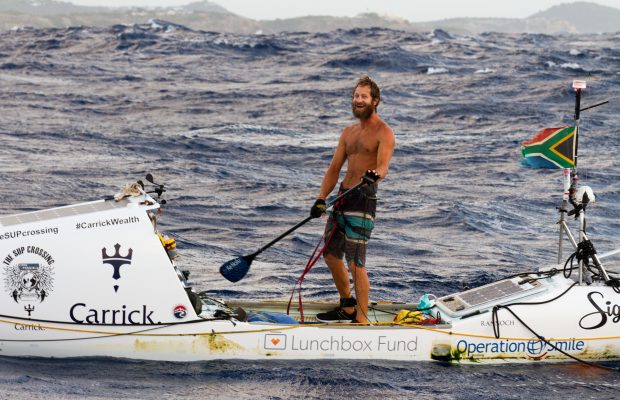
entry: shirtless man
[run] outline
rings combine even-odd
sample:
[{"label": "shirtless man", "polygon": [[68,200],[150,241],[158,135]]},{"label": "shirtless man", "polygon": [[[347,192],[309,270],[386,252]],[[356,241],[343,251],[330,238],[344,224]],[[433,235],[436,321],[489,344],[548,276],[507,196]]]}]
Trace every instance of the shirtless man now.
[{"label": "shirtless man", "polygon": [[[368,306],[370,285],[365,265],[366,246],[373,228],[375,216],[377,184],[387,176],[389,163],[395,146],[395,139],[392,129],[377,115],[377,107],[380,101],[380,89],[369,77],[365,76],[358,80],[353,92],[352,101],[352,112],[360,122],[344,128],[331,162],[323,178],[319,194],[311,210],[311,217],[320,217],[325,211],[325,200],[335,187],[345,160],[348,164],[346,174],[340,186],[340,194],[363,180],[369,183],[352,192],[336,204],[326,223],[326,244],[324,259],[330,270],[340,297],[340,307],[332,311],[317,314],[317,320],[324,322],[349,322],[368,323]],[[353,298],[349,280],[349,275],[342,259],[344,254],[353,279],[353,286],[357,300]]]}]

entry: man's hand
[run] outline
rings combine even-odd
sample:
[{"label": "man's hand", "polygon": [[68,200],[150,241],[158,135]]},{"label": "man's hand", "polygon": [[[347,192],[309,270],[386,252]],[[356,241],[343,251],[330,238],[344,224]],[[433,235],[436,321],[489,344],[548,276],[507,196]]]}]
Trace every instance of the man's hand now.
[{"label": "man's hand", "polygon": [[362,178],[363,181],[368,184],[372,184],[376,183],[380,178],[381,180],[381,176],[377,174],[376,170],[368,170]]},{"label": "man's hand", "polygon": [[317,199],[312,207],[310,211],[310,216],[313,218],[317,218],[321,217],[323,213],[325,213],[326,208],[326,204],[325,200],[321,199]]}]

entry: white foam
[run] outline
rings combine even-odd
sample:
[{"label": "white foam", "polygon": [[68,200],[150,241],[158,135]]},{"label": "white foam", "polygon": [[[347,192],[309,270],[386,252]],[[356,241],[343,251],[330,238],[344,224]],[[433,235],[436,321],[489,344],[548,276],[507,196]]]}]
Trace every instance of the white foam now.
[{"label": "white foam", "polygon": [[571,49],[569,52],[570,55],[577,56],[582,54],[582,52],[576,49]]},{"label": "white foam", "polygon": [[483,68],[485,69],[480,69],[475,71],[475,74],[485,74],[494,73],[495,71],[495,70],[488,68]]},{"label": "white foam", "polygon": [[160,24],[157,23],[154,19],[150,19],[149,22],[151,24],[151,28],[154,29],[160,29],[164,28],[164,26]]},{"label": "white foam", "polygon": [[436,74],[448,73],[448,69],[441,67],[437,68],[433,67],[429,67],[427,71],[428,76],[429,75]]},{"label": "white foam", "polygon": [[563,63],[565,64],[561,64],[560,67],[566,69],[581,69],[581,67],[579,64],[575,63]]}]

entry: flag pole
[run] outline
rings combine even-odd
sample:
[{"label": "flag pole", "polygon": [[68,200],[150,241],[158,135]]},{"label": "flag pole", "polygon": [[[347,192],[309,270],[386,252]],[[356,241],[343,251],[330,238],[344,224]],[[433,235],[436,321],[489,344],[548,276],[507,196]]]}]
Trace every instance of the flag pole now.
[{"label": "flag pole", "polygon": [[[573,165],[572,169],[566,168],[563,169],[563,196],[561,205],[558,210],[560,213],[560,219],[558,223],[560,227],[559,233],[558,252],[558,265],[563,261],[563,233],[565,232],[575,248],[576,243],[569,230],[566,222],[566,218],[568,202],[573,202],[573,196],[577,189],[578,177],[577,172],[578,150],[579,123],[581,107],[581,91],[586,88],[586,81],[580,80],[574,80],[572,86],[576,93],[575,104],[575,112],[574,116],[575,122],[573,146]],[[582,282],[582,271],[579,267],[579,281]],[[581,228],[580,230],[580,241],[583,240]]]},{"label": "flag pole", "polygon": [[[575,111],[574,115],[575,123],[574,146],[574,163],[572,173],[572,184],[570,192],[571,200],[577,190],[578,178],[577,168],[578,160],[578,145],[580,125],[581,95],[582,90],[586,88],[586,80],[573,80],[572,86],[576,93],[575,102]],[[579,223],[580,227],[579,232],[579,242],[585,241],[585,210],[581,210],[579,213]],[[582,260],[579,260],[578,267],[578,272],[579,285],[583,285],[583,264]]]},{"label": "flag pole", "polygon": [[582,90],[586,88],[586,80],[573,80],[572,86],[576,93],[575,104],[575,111],[574,115],[575,123],[575,129],[574,150],[573,148],[574,156],[574,165],[573,169],[576,175],[576,171],[578,159],[578,148],[579,128],[580,118],[581,104],[580,106],[581,98],[581,94]]},{"label": "flag pole", "polygon": [[570,240],[570,231],[567,230],[566,219],[567,209],[569,198],[570,191],[571,187],[571,169],[567,168],[563,168],[563,194],[561,206],[558,209],[560,215],[560,219],[558,222],[560,228],[559,231],[558,254],[558,259],[557,263],[561,264],[563,260],[563,233],[566,232]]},{"label": "flag pole", "polygon": [[574,112],[575,125],[573,145],[573,166],[571,175],[572,179],[572,183],[570,191],[570,197],[574,194],[577,189],[578,176],[577,172],[578,158],[578,147],[580,124],[581,98],[581,94],[582,90],[586,88],[586,80],[573,80],[572,86],[576,93],[575,102],[575,114]]}]

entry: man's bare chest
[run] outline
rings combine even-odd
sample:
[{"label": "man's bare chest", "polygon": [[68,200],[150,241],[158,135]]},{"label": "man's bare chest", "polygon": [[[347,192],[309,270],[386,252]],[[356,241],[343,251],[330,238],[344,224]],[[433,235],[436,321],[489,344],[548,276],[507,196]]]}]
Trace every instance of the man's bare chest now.
[{"label": "man's bare chest", "polygon": [[346,151],[347,155],[362,154],[373,154],[377,153],[379,143],[376,135],[371,133],[365,133],[353,132],[347,139],[345,143]]}]

